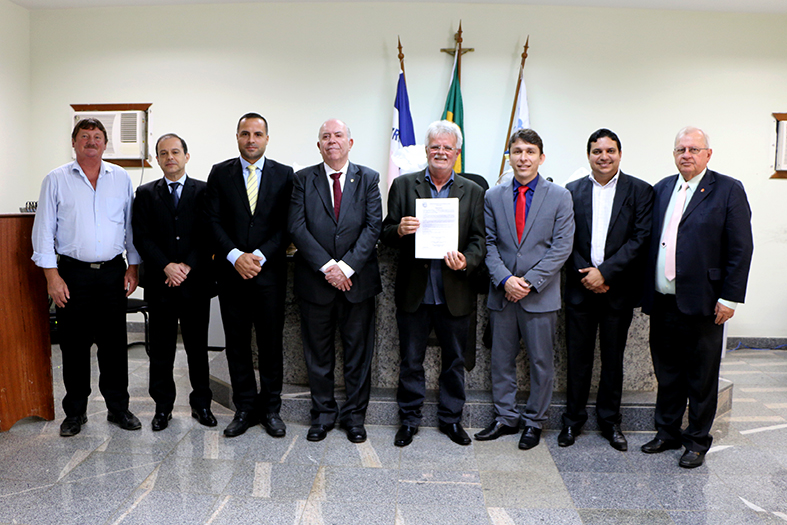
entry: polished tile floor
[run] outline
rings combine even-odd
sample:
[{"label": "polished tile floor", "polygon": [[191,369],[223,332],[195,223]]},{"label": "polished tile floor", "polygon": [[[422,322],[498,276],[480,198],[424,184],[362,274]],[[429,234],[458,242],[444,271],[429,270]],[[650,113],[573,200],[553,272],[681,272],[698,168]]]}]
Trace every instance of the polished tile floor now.
[{"label": "polished tile floor", "polygon": [[[131,408],[143,422],[143,430],[129,433],[107,423],[105,406],[97,391],[90,400],[87,423],[79,435],[68,439],[57,436],[62,414],[59,405],[55,422],[25,419],[0,436],[0,524],[267,524],[308,525],[353,524],[428,525],[610,524],[728,524],[787,523],[787,351],[736,350],[725,357],[722,375],[735,382],[733,411],[717,421],[714,430],[715,441],[704,466],[689,472],[677,466],[680,450],[647,457],[638,447],[652,437],[652,433],[629,433],[629,452],[614,451],[598,433],[583,434],[572,448],[558,448],[555,431],[545,432],[541,445],[527,452],[517,450],[517,435],[460,448],[433,428],[422,428],[411,446],[399,450],[392,443],[396,427],[368,426],[369,441],[358,445],[349,443],[342,432],[334,429],[323,443],[305,441],[306,426],[289,423],[286,438],[271,439],[259,425],[238,438],[226,439],[221,432],[231,419],[231,411],[213,404],[220,425],[214,429],[203,428],[190,418],[185,358],[181,350],[176,364],[179,392],[174,418],[166,431],[154,433],[149,429],[154,406],[147,394],[147,361],[139,346],[129,353]],[[56,404],[63,396],[58,349],[53,350]]]}]

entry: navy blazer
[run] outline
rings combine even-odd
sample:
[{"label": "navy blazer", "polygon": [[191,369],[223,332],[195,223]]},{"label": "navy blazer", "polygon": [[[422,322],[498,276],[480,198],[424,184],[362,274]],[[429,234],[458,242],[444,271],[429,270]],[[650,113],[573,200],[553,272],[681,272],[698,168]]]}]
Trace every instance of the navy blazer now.
[{"label": "navy blazer", "polygon": [[[174,207],[167,179],[163,178],[140,186],[137,190],[133,205],[132,222],[134,244],[143,260],[140,271],[140,284],[144,289],[144,298],[149,301],[161,299],[166,294],[180,293],[184,297],[209,297],[215,295],[215,289],[207,231],[202,212],[206,183],[188,176],[181,192],[178,208]],[[171,262],[188,264],[191,270],[186,280],[179,287],[169,287],[165,284],[166,276],[163,270]]]},{"label": "navy blazer", "polygon": [[[753,249],[751,222],[751,212],[744,188],[740,181],[708,169],[699,184],[685,210],[678,227],[676,254],[676,299],[679,310],[686,315],[713,315],[718,298],[740,303],[744,302]],[[643,302],[643,311],[650,313],[654,298],[656,262],[666,210],[679,175],[673,175],[662,180],[654,186],[655,198],[647,276],[648,281]]]},{"label": "navy blazer", "polygon": [[[655,192],[649,183],[621,172],[619,173],[604,250],[604,261],[598,268],[610,289],[603,295],[613,308],[633,308],[640,303],[644,289],[644,272],[652,225],[652,211]],[[576,226],[572,253],[566,266],[566,302],[579,305],[590,296],[599,295],[585,288],[581,281],[585,274],[579,273],[579,269],[593,267],[591,260],[591,248],[593,217],[593,183],[588,176],[565,185],[572,195],[575,221]]]},{"label": "navy blazer", "polygon": [[[324,167],[321,163],[299,171],[295,174],[289,214],[288,226],[293,242],[298,250],[295,255],[294,290],[297,296],[304,300],[318,304],[328,304],[340,293],[344,293],[349,302],[357,303],[374,296],[382,291],[376,248],[382,226],[382,212],[378,173],[366,167],[349,163],[342,194],[339,218],[337,222],[331,198],[331,190]],[[355,272],[351,278],[352,285],[348,292],[341,292],[329,284],[320,269],[332,259],[347,263]]]},{"label": "navy blazer", "polygon": [[272,285],[281,280],[286,272],[286,249],[290,243],[287,233],[287,218],[292,188],[293,171],[290,167],[266,158],[262,172],[255,213],[252,214],[247,195],[245,179],[239,158],[236,157],[217,164],[212,167],[207,183],[205,212],[214,246],[219,284],[240,285],[244,280],[225,257],[235,247],[246,253],[259,249],[267,259],[260,272],[252,281],[261,285]]}]

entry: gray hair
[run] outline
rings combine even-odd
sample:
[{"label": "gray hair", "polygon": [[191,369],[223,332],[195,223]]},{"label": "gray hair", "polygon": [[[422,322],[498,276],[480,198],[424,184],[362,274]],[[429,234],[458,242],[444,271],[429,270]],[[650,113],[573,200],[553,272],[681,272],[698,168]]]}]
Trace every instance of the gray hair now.
[{"label": "gray hair", "polygon": [[456,139],[456,149],[461,150],[463,142],[462,132],[458,125],[452,122],[445,120],[432,122],[428,127],[426,133],[426,144],[427,147],[431,139],[439,135],[453,135]]},{"label": "gray hair", "polygon": [[710,148],[710,144],[708,135],[702,129],[692,126],[688,126],[681,129],[677,134],[675,140],[675,145],[684,136],[693,133],[700,133],[703,137],[706,148]]}]

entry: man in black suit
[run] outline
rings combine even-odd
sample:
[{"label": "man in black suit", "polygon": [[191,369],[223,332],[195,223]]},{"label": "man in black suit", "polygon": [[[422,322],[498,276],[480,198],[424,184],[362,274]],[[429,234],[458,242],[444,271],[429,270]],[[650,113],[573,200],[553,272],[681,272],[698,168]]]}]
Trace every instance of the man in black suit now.
[{"label": "man in black suit", "polygon": [[187,176],[186,165],[190,157],[186,142],[176,134],[165,134],[156,142],[156,157],[165,177],[138,187],[133,207],[132,223],[136,247],[142,258],[141,284],[150,312],[150,378],[149,393],[157,405],[151,428],[158,432],[168,426],[176,395],[173,373],[179,319],[188,363],[192,390],[190,397],[192,416],[205,426],[214,427],[217,423],[210,409],[212,395],[209,385],[209,370],[207,348],[210,301],[215,289],[211,269],[210,253],[206,241],[207,229],[202,216],[202,207],[206,183]]},{"label": "man in black suit", "polygon": [[[465,401],[463,353],[467,343],[468,323],[476,302],[476,295],[470,275],[483,261],[485,253],[484,212],[483,206],[484,192],[478,185],[454,173],[453,168],[462,145],[462,133],[457,125],[447,121],[437,121],[428,126],[426,137],[427,170],[395,178],[389,192],[388,214],[383,224],[382,240],[388,245],[399,249],[395,292],[401,356],[400,375],[397,396],[401,426],[395,437],[395,446],[408,446],[417,432],[422,417],[421,410],[425,397],[424,359],[428,337],[433,327],[441,348],[440,393],[438,411],[439,429],[457,444],[468,445],[472,442],[461,424],[463,406]],[[457,198],[459,211],[458,250],[449,252],[441,259],[424,260],[415,258],[415,233],[421,224],[415,216],[416,199]]]},{"label": "man in black suit", "polygon": [[[289,242],[286,230],[288,210],[292,189],[293,169],[263,156],[269,140],[267,121],[258,113],[248,113],[239,120],[236,133],[240,157],[227,160],[213,166],[207,182],[206,214],[215,246],[219,300],[226,341],[226,351],[236,412],[233,420],[224,431],[225,437],[239,436],[260,420],[270,436],[279,437],[285,436],[286,428],[280,416],[282,381],[282,338],[286,281],[286,248]],[[251,351],[251,325],[255,327],[259,356],[260,390],[258,393]]]},{"label": "man in black suit", "polygon": [[[370,379],[375,333],[375,296],[382,291],[376,248],[382,225],[382,215],[378,173],[366,167],[349,162],[349,153],[353,144],[349,128],[341,121],[332,118],[321,125],[317,146],[323,159],[322,163],[306,168],[295,174],[289,217],[289,231],[298,250],[295,255],[294,289],[300,304],[303,345],[312,398],[311,426],[307,434],[308,441],[321,441],[334,426],[337,416],[351,443],[361,443],[367,439],[364,422],[370,394]],[[338,325],[344,353],[344,377],[347,400],[339,410],[334,396],[335,332]]]},{"label": "man in black suit", "polygon": [[[697,128],[688,127],[681,130],[676,137],[673,155],[680,175],[667,177],[654,186],[655,199],[646,288],[643,310],[651,316],[650,345],[658,386],[655,414],[656,437],[641,447],[644,453],[657,453],[685,446],[685,451],[678,462],[681,467],[694,468],[703,464],[705,455],[712,443],[711,429],[717,406],[719,372],[723,340],[723,324],[733,316],[737,304],[744,301],[753,248],[750,207],[743,186],[739,181],[706,168],[712,153],[706,133]],[[688,399],[689,408],[688,427],[680,430]]]},{"label": "man in black suit", "polygon": [[597,331],[600,339],[601,374],[596,403],[596,417],[602,434],[616,450],[627,451],[627,441],[621,430],[621,403],[623,376],[623,357],[634,308],[641,300],[644,275],[644,259],[650,234],[654,193],[650,184],[619,171],[622,150],[620,140],[614,132],[602,128],[592,133],[587,142],[587,152],[592,174],[566,185],[572,195],[576,228],[572,253],[567,264],[565,304],[567,359],[567,407],[562,417],[563,427],[558,437],[558,444],[563,447],[572,445],[588,417],[586,408],[591,382]]}]

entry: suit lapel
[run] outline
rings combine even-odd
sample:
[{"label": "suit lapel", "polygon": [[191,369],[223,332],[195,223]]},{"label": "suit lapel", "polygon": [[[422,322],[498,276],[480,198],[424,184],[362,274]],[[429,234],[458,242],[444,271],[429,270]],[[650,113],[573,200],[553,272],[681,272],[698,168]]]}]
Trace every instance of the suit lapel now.
[{"label": "suit lapel", "polygon": [[[527,217],[525,221],[525,226],[521,244],[524,245],[530,231],[535,218],[538,214],[538,212],[545,199],[546,194],[548,190],[547,185],[547,181],[542,178],[537,183],[531,202],[530,209],[528,210]],[[513,231],[516,231],[515,226]]]},{"label": "suit lapel", "polygon": [[[240,159],[239,158],[235,160],[232,170],[231,178],[233,183],[234,184],[239,195],[239,199],[243,204],[249,215],[253,215],[250,206],[246,186],[246,178],[240,163]],[[262,185],[258,194],[258,200],[257,209],[259,209],[260,201],[262,197]]]},{"label": "suit lapel", "polygon": [[330,194],[331,190],[328,183],[327,176],[325,172],[323,164],[319,164],[312,173],[312,183],[316,192],[319,196],[328,215],[336,222],[335,214]]},{"label": "suit lapel", "polygon": [[420,198],[431,198],[431,190],[429,184],[425,178],[426,171],[424,170],[418,174],[415,180],[415,191],[419,199]]},{"label": "suit lapel", "polygon": [[654,207],[653,224],[654,225],[652,231],[660,237],[662,233],[666,211],[673,192],[675,188],[676,180],[679,175],[676,175],[669,178],[666,184],[666,191],[661,192],[657,197]]},{"label": "suit lapel", "polygon": [[622,208],[624,202],[628,196],[630,184],[630,178],[621,172],[619,176],[615,190],[615,195],[611,212],[607,233],[610,232]]},{"label": "suit lapel", "polygon": [[165,178],[161,178],[156,184],[156,190],[160,199],[164,202],[166,207],[169,211],[169,212],[174,214],[176,210],[175,209],[172,200],[172,196],[168,185],[169,181]]},{"label": "suit lapel", "polygon": [[339,219],[341,220],[346,214],[354,203],[356,198],[357,189],[360,183],[361,173],[357,166],[352,163],[349,163],[342,192],[342,196]]},{"label": "suit lapel", "polygon": [[515,246],[519,246],[519,240],[516,235],[516,227],[515,210],[513,200],[513,179],[506,185],[505,189],[501,194],[501,204],[504,214],[506,223],[511,234],[511,238]]},{"label": "suit lapel", "polygon": [[703,200],[708,197],[713,190],[715,180],[715,176],[711,170],[707,170],[700,183],[693,193],[692,197],[687,206],[681,219],[681,223],[686,220],[686,219]]},{"label": "suit lapel", "polygon": [[195,183],[189,176],[184,184],[179,203],[179,208],[187,207],[191,205],[195,197]]},{"label": "suit lapel", "polygon": [[578,186],[578,202],[581,207],[584,218],[584,226],[587,231],[587,236],[589,240],[592,235],[593,205],[593,183],[589,177],[585,177]]}]

